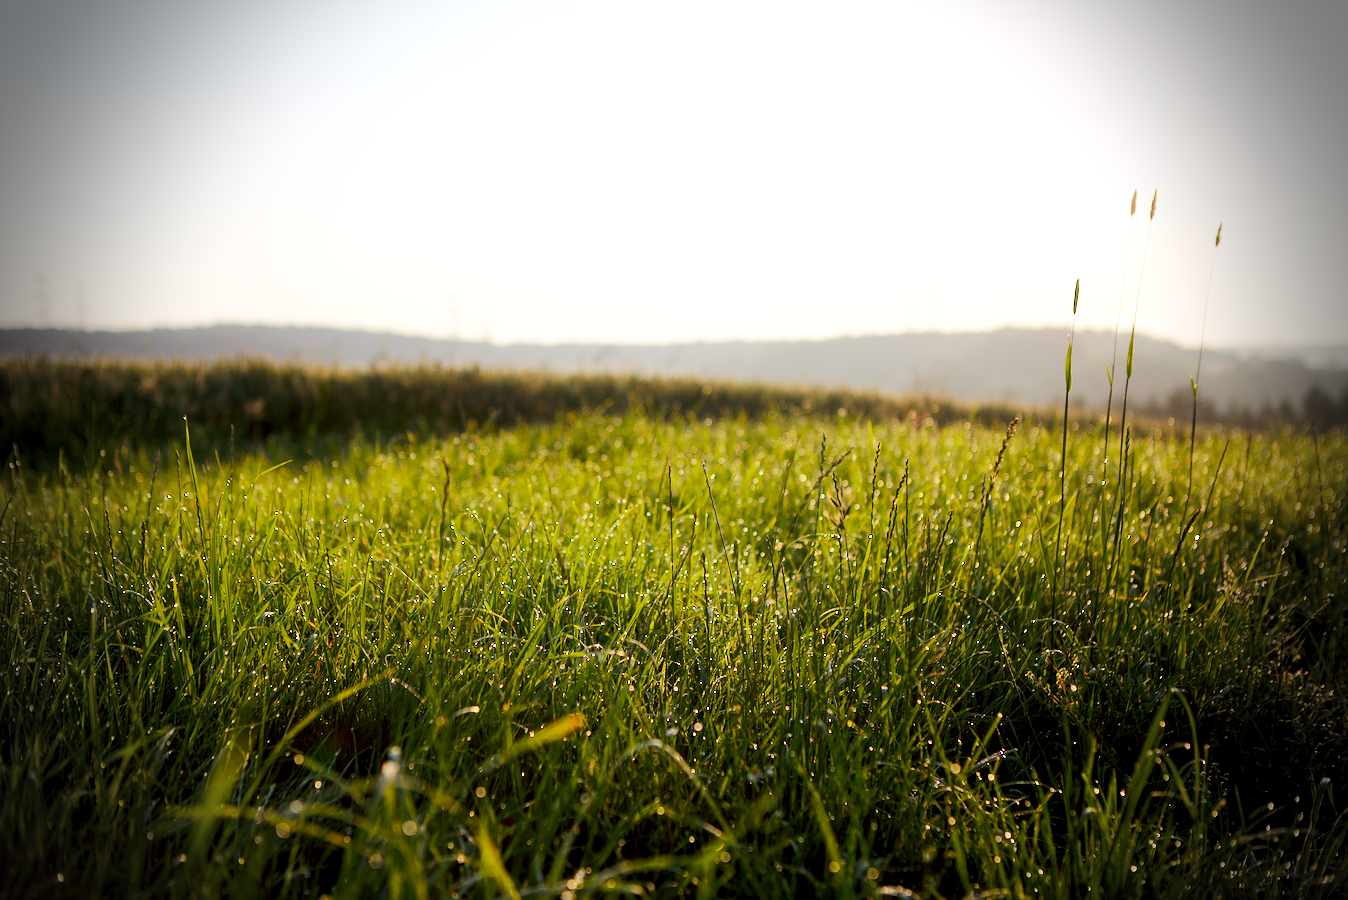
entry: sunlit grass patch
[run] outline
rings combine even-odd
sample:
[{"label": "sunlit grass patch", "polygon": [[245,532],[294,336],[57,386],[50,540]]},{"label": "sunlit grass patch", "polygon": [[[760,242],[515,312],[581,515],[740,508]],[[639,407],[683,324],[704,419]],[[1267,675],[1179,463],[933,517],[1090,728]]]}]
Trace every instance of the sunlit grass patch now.
[{"label": "sunlit grass patch", "polygon": [[0,715],[0,856],[14,862],[18,893],[351,896],[595,895],[600,894],[950,896],[1003,888],[1012,896],[1160,896],[1214,883],[1329,892],[1341,886],[1340,827],[1323,775],[1341,783],[1343,650],[1340,645],[1348,458],[1342,435],[1200,435],[1193,448],[1193,525],[1185,530],[1189,441],[1134,429],[1119,467],[1102,473],[1098,434],[1043,429],[795,416],[705,421],[589,412],[546,423],[383,442],[361,437],[297,457],[134,449],[97,468],[11,466],[2,503],[4,692]]}]

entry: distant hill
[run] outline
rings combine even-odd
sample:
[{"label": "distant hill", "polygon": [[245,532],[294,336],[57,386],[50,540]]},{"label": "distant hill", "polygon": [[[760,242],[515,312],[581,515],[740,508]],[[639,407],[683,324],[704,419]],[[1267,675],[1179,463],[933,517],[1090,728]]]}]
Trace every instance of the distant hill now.
[{"label": "distant hill", "polygon": [[[1061,404],[1066,336],[1062,329],[1006,329],[977,333],[915,333],[802,341],[688,343],[657,346],[621,345],[501,345],[323,328],[224,325],[211,327],[130,332],[87,332],[35,329],[0,330],[0,354],[205,360],[243,356],[348,367],[388,364],[433,364],[573,372],[626,372],[654,376],[680,376],[951,396],[962,400],[1044,405]],[[1200,397],[1222,412],[1300,407],[1313,387],[1337,399],[1348,390],[1348,349],[1328,347],[1297,357],[1295,350],[1205,350]],[[1130,403],[1161,409],[1175,405],[1177,395],[1186,409],[1198,352],[1166,341],[1138,336]],[[1113,333],[1083,330],[1077,334],[1074,356],[1073,405],[1103,409],[1109,389],[1106,373],[1113,351]],[[1122,389],[1126,335],[1117,358],[1116,401]]]}]

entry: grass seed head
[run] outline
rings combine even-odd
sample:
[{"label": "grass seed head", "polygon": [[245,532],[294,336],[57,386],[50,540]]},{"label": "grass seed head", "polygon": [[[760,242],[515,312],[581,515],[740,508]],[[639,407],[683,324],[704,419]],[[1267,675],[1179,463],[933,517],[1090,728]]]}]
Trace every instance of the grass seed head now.
[{"label": "grass seed head", "polygon": [[1073,302],[1073,315],[1075,316],[1077,312],[1078,306],[1080,286],[1080,279],[1078,278],[1075,283]]},{"label": "grass seed head", "polygon": [[1222,224],[1219,223],[1219,227],[1216,234],[1214,246],[1219,247],[1220,245],[1222,228]]},{"label": "grass seed head", "polygon": [[1130,217],[1135,215],[1137,209],[1138,189],[1133,192],[1130,208]]},{"label": "grass seed head", "polygon": [[1149,221],[1154,219],[1157,203],[1158,189],[1155,188],[1151,204],[1149,217]]}]

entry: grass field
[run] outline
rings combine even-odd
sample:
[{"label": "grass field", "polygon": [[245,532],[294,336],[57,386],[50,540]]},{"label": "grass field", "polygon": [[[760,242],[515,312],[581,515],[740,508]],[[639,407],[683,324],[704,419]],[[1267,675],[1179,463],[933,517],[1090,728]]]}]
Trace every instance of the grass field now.
[{"label": "grass field", "polygon": [[1190,455],[1189,434],[1129,430],[1127,444],[1088,420],[1055,429],[941,421],[918,412],[862,417],[766,407],[750,418],[593,405],[588,411],[454,430],[228,443],[221,429],[170,444],[114,430],[67,453],[11,452],[0,516],[0,678],[0,848],[9,896],[714,896],[1335,896],[1348,882],[1335,794],[1348,774],[1348,652],[1343,644],[1348,447],[1342,434],[1207,432]]}]

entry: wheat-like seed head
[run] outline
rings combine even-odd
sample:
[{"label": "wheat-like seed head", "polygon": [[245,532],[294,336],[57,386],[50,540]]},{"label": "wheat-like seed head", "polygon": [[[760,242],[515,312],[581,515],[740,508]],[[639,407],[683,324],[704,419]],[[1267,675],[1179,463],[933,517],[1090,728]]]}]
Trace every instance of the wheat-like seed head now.
[{"label": "wheat-like seed head", "polygon": [[1080,284],[1080,279],[1078,278],[1075,285],[1073,303],[1073,315],[1075,316],[1077,312],[1079,298]]},{"label": "wheat-like seed head", "polygon": [[1149,220],[1154,219],[1157,204],[1158,188],[1154,192],[1153,198],[1151,203]]},{"label": "wheat-like seed head", "polygon": [[1220,224],[1216,234],[1215,242],[1214,246],[1219,247],[1220,245],[1222,228],[1222,224]]},{"label": "wheat-like seed head", "polygon": [[1137,207],[1138,192],[1135,188],[1134,194],[1133,192],[1130,208],[1130,217],[1135,215]]}]

